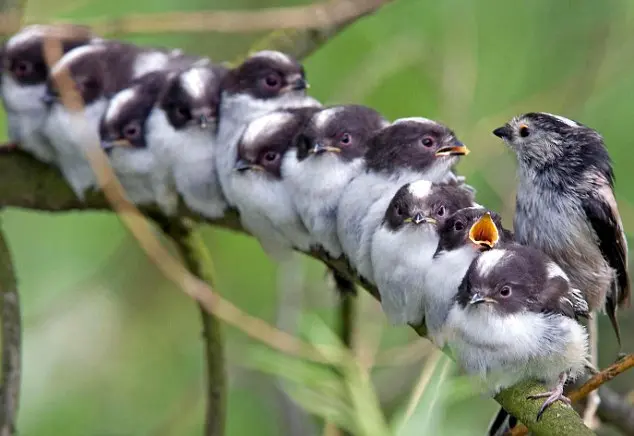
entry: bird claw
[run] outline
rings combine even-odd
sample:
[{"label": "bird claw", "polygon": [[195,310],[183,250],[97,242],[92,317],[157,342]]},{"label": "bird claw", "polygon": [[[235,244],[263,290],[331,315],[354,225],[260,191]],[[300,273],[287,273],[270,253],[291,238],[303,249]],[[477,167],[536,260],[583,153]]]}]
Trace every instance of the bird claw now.
[{"label": "bird claw", "polygon": [[536,421],[539,421],[541,417],[547,408],[554,403],[558,401],[561,401],[567,405],[571,405],[571,400],[563,394],[563,387],[558,386],[551,391],[533,395],[527,397],[528,399],[532,399],[547,398],[542,405],[537,415]]}]

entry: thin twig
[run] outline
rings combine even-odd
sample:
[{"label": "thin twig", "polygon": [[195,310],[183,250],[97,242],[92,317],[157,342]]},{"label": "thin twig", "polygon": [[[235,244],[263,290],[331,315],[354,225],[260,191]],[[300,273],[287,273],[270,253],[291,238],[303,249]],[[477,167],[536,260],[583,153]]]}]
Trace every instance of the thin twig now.
[{"label": "thin twig", "polygon": [[577,402],[583,399],[591,392],[592,392],[618,375],[626,371],[634,366],[634,354],[629,354],[603,370],[594,376],[575,391],[571,392],[568,396],[572,402]]},{"label": "thin twig", "polygon": [[[204,436],[222,436],[225,432],[226,411],[227,403],[227,377],[225,365],[224,338],[223,340],[221,321],[212,313],[208,313],[203,306],[198,305],[202,323],[206,374],[207,400],[205,418],[205,427]],[[213,289],[215,274],[211,257],[198,231],[190,227],[182,219],[171,220],[164,230],[174,242],[188,270],[197,277],[205,281]]]},{"label": "thin twig", "polygon": [[2,377],[0,387],[0,436],[10,436],[16,434],[16,425],[20,394],[21,372],[21,320],[19,298],[14,270],[12,264],[11,255],[2,231],[0,229],[0,291],[2,297],[0,301],[1,307],[1,329]]},{"label": "thin twig", "polygon": [[[334,0],[326,2],[292,7],[267,8],[261,10],[229,11],[162,12],[158,13],[130,14],[119,17],[102,17],[84,20],[83,23],[91,27],[97,33],[104,36],[115,35],[216,32],[231,33],[244,33],[268,31],[278,29],[312,29],[317,30],[335,27],[369,13],[391,0]],[[0,14],[0,34],[11,34],[17,30],[14,14]],[[38,24],[52,24],[67,23],[67,21],[56,19],[49,20],[43,17],[36,17]]]}]

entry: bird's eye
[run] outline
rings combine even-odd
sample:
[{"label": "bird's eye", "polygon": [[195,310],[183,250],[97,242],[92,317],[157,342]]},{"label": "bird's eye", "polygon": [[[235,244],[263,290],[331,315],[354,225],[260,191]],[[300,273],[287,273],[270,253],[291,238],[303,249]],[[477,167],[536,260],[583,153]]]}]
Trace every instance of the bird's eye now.
[{"label": "bird's eye", "polygon": [[397,216],[401,216],[403,215],[403,211],[401,207],[398,205],[396,205],[394,211]]},{"label": "bird's eye", "polygon": [[34,67],[33,63],[29,61],[21,60],[22,61],[17,61],[14,65],[13,71],[16,76],[20,77],[24,77],[32,73],[34,69]]},{"label": "bird's eye", "polygon": [[172,111],[175,115],[176,118],[180,120],[188,120],[191,118],[191,114],[189,108],[185,106],[179,105],[174,105],[172,109]]},{"label": "bird's eye", "polygon": [[128,125],[124,128],[124,135],[127,139],[132,140],[137,139],[139,136],[141,131],[140,127],[137,123],[133,123]]},{"label": "bird's eye", "polygon": [[279,155],[277,152],[271,151],[269,151],[264,154],[264,161],[268,163],[270,163],[274,162],[278,159]]},{"label": "bird's eye", "polygon": [[434,139],[428,136],[425,136],[421,141],[422,145],[426,147],[432,147],[434,144]]},{"label": "bird's eye", "polygon": [[436,215],[440,217],[444,216],[446,211],[444,206],[442,205],[440,206],[439,206],[436,212]]},{"label": "bird's eye", "polygon": [[519,134],[521,137],[525,137],[529,136],[530,132],[527,126],[526,125],[522,125],[519,129]]},{"label": "bird's eye", "polygon": [[263,80],[264,85],[268,88],[271,89],[276,89],[280,87],[282,81],[279,75],[275,73],[274,73],[267,75]]},{"label": "bird's eye", "polygon": [[506,298],[510,296],[512,292],[510,286],[506,285],[507,286],[503,286],[500,290],[500,296]]},{"label": "bird's eye", "polygon": [[345,133],[342,136],[341,134],[340,142],[341,144],[346,145],[350,144],[352,140],[351,134]]},{"label": "bird's eye", "polygon": [[454,224],[454,229],[457,231],[462,231],[464,228],[465,227],[463,222],[461,221],[456,221]]}]

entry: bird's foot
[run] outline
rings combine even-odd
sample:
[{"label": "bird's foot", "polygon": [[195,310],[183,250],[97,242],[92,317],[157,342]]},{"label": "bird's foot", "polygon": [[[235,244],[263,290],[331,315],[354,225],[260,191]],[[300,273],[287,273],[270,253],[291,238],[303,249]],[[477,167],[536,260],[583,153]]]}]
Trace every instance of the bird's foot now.
[{"label": "bird's foot", "polygon": [[542,393],[529,396],[528,399],[532,399],[547,398],[539,409],[536,420],[539,421],[541,417],[547,408],[554,403],[558,401],[561,401],[568,405],[571,405],[571,400],[564,395],[564,385],[567,377],[565,373],[561,374],[557,386],[550,391]]}]

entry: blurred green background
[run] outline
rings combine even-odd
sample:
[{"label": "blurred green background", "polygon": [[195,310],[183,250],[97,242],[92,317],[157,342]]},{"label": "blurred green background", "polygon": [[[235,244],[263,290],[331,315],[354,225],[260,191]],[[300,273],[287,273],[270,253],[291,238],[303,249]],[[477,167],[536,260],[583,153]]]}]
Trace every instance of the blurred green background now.
[{"label": "blurred green background", "polygon": [[[373,15],[355,23],[304,61],[313,95],[325,103],[360,103],[375,107],[391,119],[419,115],[447,122],[473,151],[458,168],[478,190],[478,201],[501,212],[510,228],[514,204],[514,158],[490,132],[515,114],[534,110],[559,113],[597,128],[604,136],[615,163],[618,199],[626,230],[634,229],[631,121],[634,104],[634,0],[504,2],[489,0],[396,0]],[[148,261],[114,215],[93,213],[50,214],[6,209],[2,215],[18,273],[24,320],[24,374],[19,426],[21,435],[201,435],[204,402],[201,330],[196,306],[168,283]],[[332,324],[337,300],[324,278],[323,265],[304,259],[305,277],[279,283],[276,267],[265,257],[254,239],[207,227],[203,233],[215,260],[219,292],[243,310],[294,333],[305,314],[316,314]],[[277,379],[256,370],[250,361],[255,344],[234,328],[226,328],[230,390],[227,435],[321,434],[322,421],[305,417],[279,392]],[[364,294],[357,334],[362,357],[379,351],[371,377],[386,415],[403,410],[425,364],[422,356],[430,348],[407,328],[389,327],[376,303]],[[452,382],[453,365],[442,359],[407,427],[398,434],[481,435],[496,408],[493,401],[467,395]],[[133,13],[214,9],[249,9],[297,4],[291,0],[266,1],[250,0],[29,0],[25,13],[30,22],[60,18],[76,20]],[[233,60],[264,35],[213,34],[117,35],[142,44],[180,47],[192,53],[211,55],[214,60]],[[616,345],[606,317],[602,317],[601,366],[615,359]],[[634,350],[632,312],[621,315],[626,351]],[[410,343],[419,359],[387,354],[381,350]],[[624,394],[634,386],[633,374],[626,374],[610,385]]]}]

